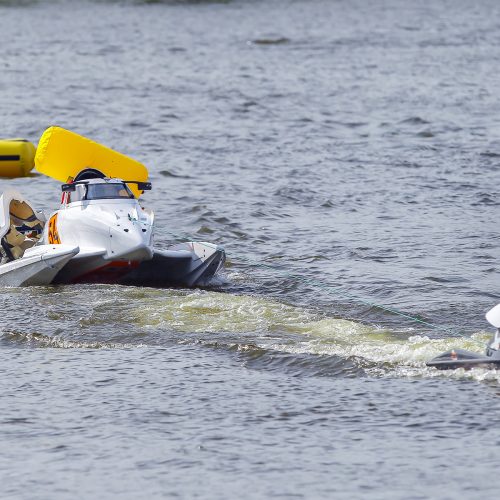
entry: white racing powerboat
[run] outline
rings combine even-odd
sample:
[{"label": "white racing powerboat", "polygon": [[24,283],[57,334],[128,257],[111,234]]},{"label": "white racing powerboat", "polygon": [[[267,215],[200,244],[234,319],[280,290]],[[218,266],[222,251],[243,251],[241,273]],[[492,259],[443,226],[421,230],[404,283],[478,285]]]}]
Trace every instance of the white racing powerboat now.
[{"label": "white racing powerboat", "polygon": [[36,285],[44,285],[51,282],[58,273],[79,250],[78,246],[68,245],[38,245],[45,222],[44,215],[40,212],[35,212],[29,202],[19,193],[13,190],[8,190],[0,198],[0,285],[9,286]]},{"label": "white racing powerboat", "polygon": [[123,155],[59,127],[51,127],[42,136],[35,160],[37,170],[59,180],[63,178],[67,180],[62,186],[61,207],[46,220],[21,194],[14,192],[3,193],[0,209],[1,244],[0,285],[43,285],[51,283],[116,283],[132,285],[170,286],[193,286],[206,284],[223,266],[226,252],[219,246],[204,242],[181,243],[163,250],[153,248],[154,212],[140,205],[138,197],[146,190],[152,189],[144,166]]}]

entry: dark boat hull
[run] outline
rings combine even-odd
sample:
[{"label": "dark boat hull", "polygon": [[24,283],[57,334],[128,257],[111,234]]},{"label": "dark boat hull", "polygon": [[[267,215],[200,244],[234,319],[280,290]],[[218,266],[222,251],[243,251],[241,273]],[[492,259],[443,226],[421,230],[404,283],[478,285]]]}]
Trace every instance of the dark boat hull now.
[{"label": "dark boat hull", "polygon": [[500,353],[496,351],[493,351],[490,356],[461,349],[456,349],[454,350],[448,351],[438,356],[426,363],[427,366],[436,368],[442,370],[448,370],[460,368],[469,369],[476,367],[491,368],[500,367]]},{"label": "dark boat hull", "polygon": [[156,251],[151,260],[145,261],[125,275],[119,280],[119,284],[162,287],[169,286],[185,286],[189,287],[205,285],[217,274],[224,264],[225,260],[225,252],[221,247],[207,243],[195,243],[191,242],[176,245],[164,251]]}]

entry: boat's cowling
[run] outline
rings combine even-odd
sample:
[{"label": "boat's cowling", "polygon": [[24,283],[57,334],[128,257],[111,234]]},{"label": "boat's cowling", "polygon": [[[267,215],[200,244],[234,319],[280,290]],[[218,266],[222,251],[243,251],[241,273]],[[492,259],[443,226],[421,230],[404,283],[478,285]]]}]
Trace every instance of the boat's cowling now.
[{"label": "boat's cowling", "polygon": [[152,245],[152,236],[153,216],[150,211],[142,210],[136,200],[96,200],[71,203],[52,215],[45,229],[43,239],[45,244],[58,243],[80,247],[79,258],[83,258],[88,254],[99,252],[104,260],[141,261],[151,259],[153,254]]}]

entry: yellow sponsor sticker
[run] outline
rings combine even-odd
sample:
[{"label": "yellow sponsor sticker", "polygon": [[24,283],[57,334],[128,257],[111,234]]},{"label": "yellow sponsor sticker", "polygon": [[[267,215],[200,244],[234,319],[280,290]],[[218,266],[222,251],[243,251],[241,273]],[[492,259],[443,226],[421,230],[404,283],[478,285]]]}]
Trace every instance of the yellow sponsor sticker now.
[{"label": "yellow sponsor sticker", "polygon": [[57,215],[59,214],[55,213],[50,219],[48,225],[49,223],[48,230],[48,240],[49,244],[61,244],[60,238],[57,229]]}]

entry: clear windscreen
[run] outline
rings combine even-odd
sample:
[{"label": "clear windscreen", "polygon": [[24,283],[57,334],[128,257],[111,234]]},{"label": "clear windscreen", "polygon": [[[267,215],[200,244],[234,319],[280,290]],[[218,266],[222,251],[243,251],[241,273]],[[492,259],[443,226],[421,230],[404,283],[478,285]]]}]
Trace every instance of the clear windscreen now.
[{"label": "clear windscreen", "polygon": [[86,200],[107,199],[133,199],[134,196],[126,184],[122,183],[100,183],[96,184],[86,184],[86,193],[85,198]]}]

